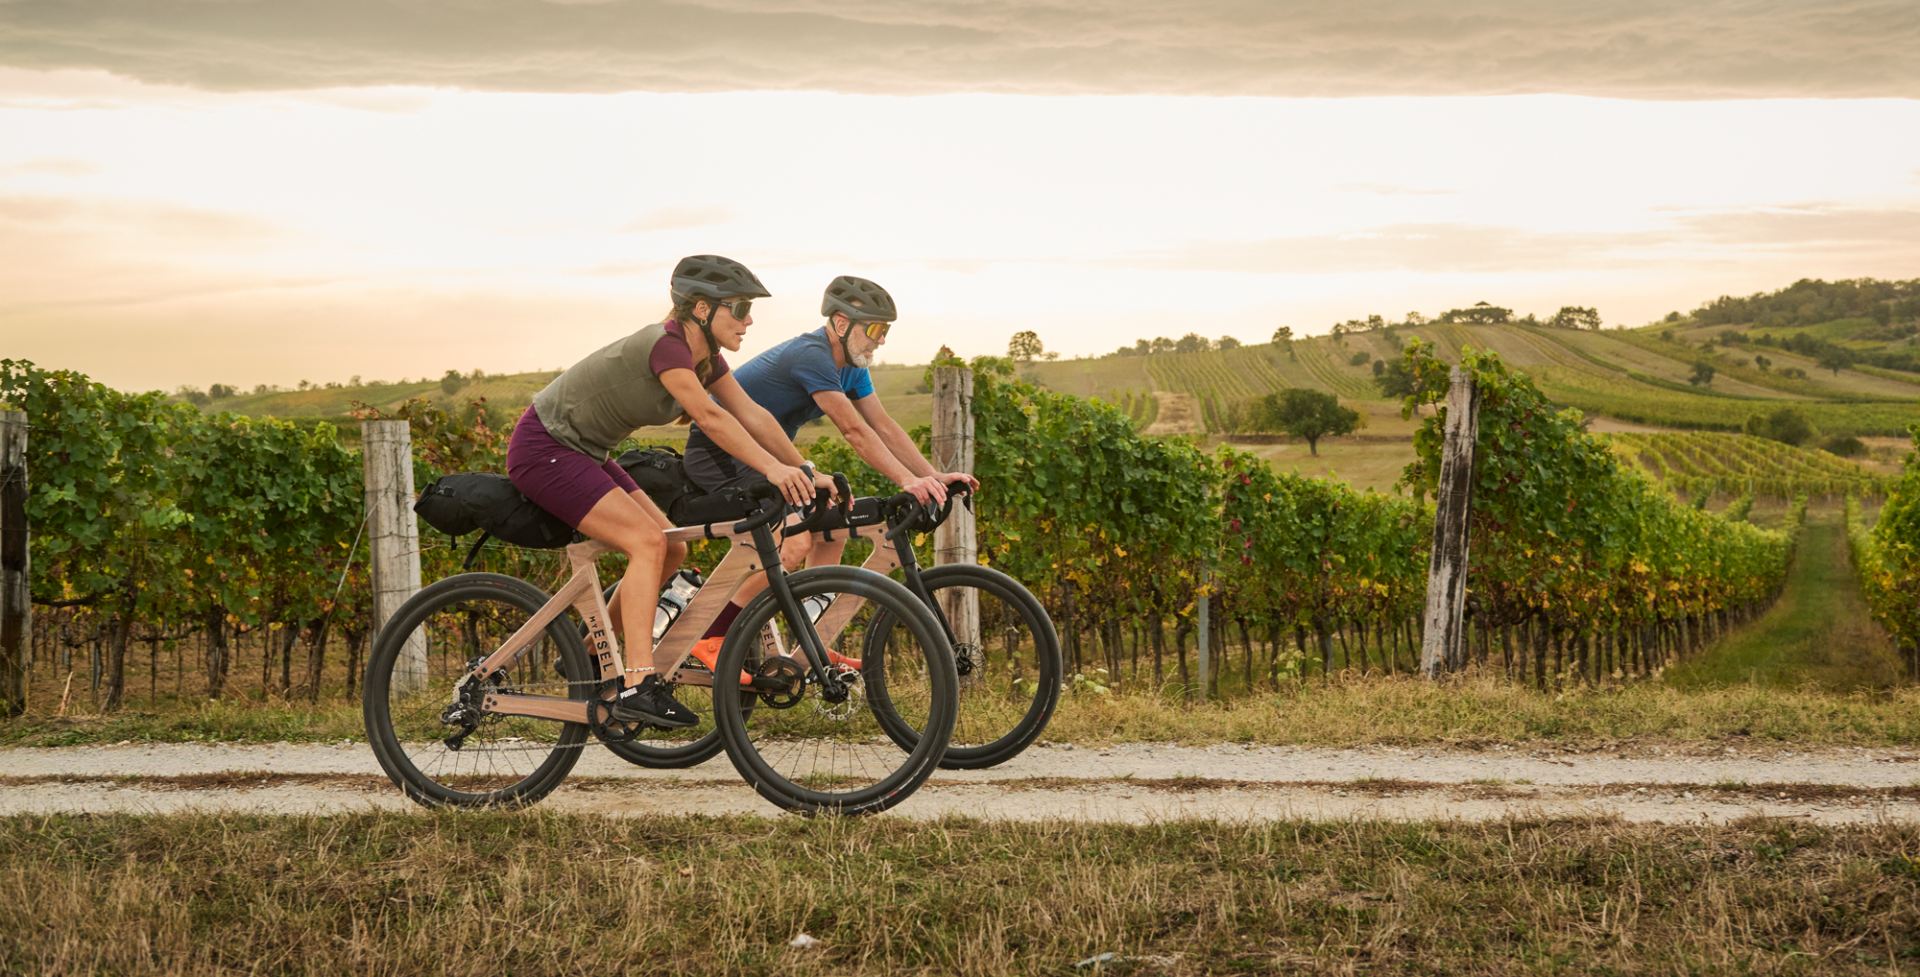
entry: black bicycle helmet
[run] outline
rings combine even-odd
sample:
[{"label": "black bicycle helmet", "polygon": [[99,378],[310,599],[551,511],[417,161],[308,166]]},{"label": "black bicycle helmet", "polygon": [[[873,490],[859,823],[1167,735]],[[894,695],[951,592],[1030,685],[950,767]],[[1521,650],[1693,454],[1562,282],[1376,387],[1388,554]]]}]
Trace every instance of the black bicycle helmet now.
[{"label": "black bicycle helmet", "polygon": [[893,321],[896,317],[896,308],[890,295],[879,285],[869,280],[852,276],[840,276],[833,280],[824,292],[821,314],[828,317],[837,312],[847,315],[853,322]]},{"label": "black bicycle helmet", "polygon": [[675,302],[690,298],[724,299],[729,298],[760,298],[771,296],[758,278],[742,264],[731,259],[715,255],[695,255],[680,259],[671,276],[671,293]]}]

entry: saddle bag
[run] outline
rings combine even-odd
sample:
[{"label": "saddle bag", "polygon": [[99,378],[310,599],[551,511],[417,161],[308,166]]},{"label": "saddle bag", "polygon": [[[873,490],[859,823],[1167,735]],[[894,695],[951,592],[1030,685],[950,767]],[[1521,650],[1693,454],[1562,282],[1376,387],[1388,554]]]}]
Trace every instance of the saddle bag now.
[{"label": "saddle bag", "polygon": [[415,504],[414,511],[433,528],[457,537],[478,530],[509,543],[524,547],[550,549],[566,546],[575,536],[572,528],[528,499],[503,474],[475,472],[443,476],[426,487]]}]

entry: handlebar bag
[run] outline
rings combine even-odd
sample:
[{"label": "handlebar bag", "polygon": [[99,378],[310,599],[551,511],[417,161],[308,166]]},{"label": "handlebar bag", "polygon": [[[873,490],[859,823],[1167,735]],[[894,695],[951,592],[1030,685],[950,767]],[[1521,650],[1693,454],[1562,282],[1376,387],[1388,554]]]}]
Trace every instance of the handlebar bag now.
[{"label": "handlebar bag", "polygon": [[513,545],[535,548],[558,548],[567,545],[575,536],[572,528],[525,497],[504,474],[475,472],[443,476],[426,487],[415,504],[414,511],[432,527],[456,537],[478,529]]}]

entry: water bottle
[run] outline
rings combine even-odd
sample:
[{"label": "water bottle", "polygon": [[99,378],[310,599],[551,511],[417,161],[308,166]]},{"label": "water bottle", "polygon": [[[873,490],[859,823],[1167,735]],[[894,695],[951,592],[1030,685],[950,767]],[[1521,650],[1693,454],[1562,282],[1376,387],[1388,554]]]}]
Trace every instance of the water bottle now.
[{"label": "water bottle", "polygon": [[817,623],[828,606],[832,603],[833,597],[825,595],[815,595],[802,599],[803,610],[809,622]]},{"label": "water bottle", "polygon": [[657,642],[690,603],[693,596],[705,582],[697,571],[685,567],[673,575],[658,600],[652,635]]}]

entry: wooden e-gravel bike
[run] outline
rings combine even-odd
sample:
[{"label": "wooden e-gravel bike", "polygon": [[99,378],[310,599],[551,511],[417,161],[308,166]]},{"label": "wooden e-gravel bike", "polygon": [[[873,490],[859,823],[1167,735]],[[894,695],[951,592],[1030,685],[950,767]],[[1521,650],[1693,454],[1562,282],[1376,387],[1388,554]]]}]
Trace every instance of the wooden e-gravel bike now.
[{"label": "wooden e-gravel bike", "polygon": [[[804,533],[836,511],[824,494],[792,523],[778,493],[763,485],[759,491],[714,499],[712,506],[731,515],[667,531],[669,540],[730,539],[733,545],[654,652],[655,672],[679,691],[704,689],[719,742],[742,777],[770,802],[795,812],[856,814],[883,811],[911,795],[939,763],[955,722],[958,680],[949,639],[924,603],[899,583],[871,570],[840,566],[784,572],[775,533]],[[368,663],[362,703],[368,738],[382,767],[409,798],[429,806],[478,807],[533,804],[557,787],[576,764],[590,737],[612,745],[631,742],[648,728],[612,720],[610,706],[625,670],[594,560],[611,548],[589,539],[565,547],[573,575],[551,597],[526,580],[494,573],[463,573],[438,581],[404,602],[377,635]],[[712,672],[687,653],[744,581],[761,572],[770,583],[732,623]],[[831,663],[829,646],[854,657],[877,619],[889,635],[885,665],[855,670]],[[824,637],[802,609],[809,597],[860,609],[830,637]],[[771,624],[793,638],[796,654],[767,654],[759,638]],[[887,694],[886,723],[866,704],[866,683],[878,679]],[[913,738],[903,744],[901,722]]]},{"label": "wooden e-gravel bike", "polygon": [[[948,500],[940,505],[924,504],[905,492],[889,497],[843,498],[841,506],[813,521],[812,532],[829,536],[837,532],[871,541],[874,547],[861,566],[881,574],[899,574],[902,582],[934,616],[953,648],[960,689],[955,726],[939,766],[951,769],[983,769],[1009,761],[1038,739],[1058,705],[1064,668],[1058,634],[1044,606],[1030,591],[1005,573],[987,566],[955,563],[923,569],[913,545],[916,534],[931,532],[949,517],[956,500],[968,500],[972,487],[958,480],[948,485]],[[912,718],[894,713],[894,696],[885,668],[896,631],[904,638],[906,622],[883,611],[868,618],[858,599],[829,604],[814,625],[822,640],[833,645],[861,620],[871,623],[855,631],[866,701],[884,733],[904,749],[913,749],[919,736]],[[724,747],[703,703],[695,706],[703,715],[701,724],[680,730],[647,730],[629,740],[607,743],[613,753],[639,766],[680,769],[707,761]],[[771,620],[760,633],[763,657],[796,653],[798,646],[780,620]]]}]

